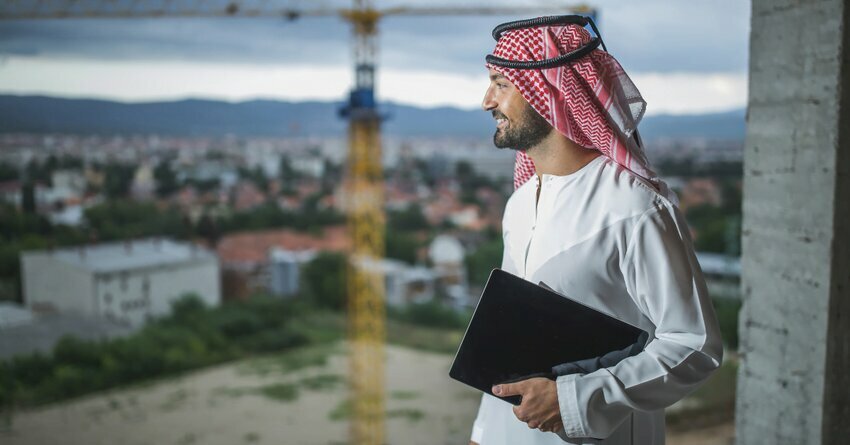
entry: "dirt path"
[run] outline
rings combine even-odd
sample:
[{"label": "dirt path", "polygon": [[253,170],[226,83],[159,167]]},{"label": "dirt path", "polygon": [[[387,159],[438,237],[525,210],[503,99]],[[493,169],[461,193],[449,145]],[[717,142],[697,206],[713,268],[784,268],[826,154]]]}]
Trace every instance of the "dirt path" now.
[{"label": "dirt path", "polygon": [[[332,350],[286,359],[274,358],[254,359],[203,370],[175,379],[157,382],[144,388],[118,390],[26,412],[15,413],[10,431],[0,433],[0,442],[9,445],[81,444],[86,445],[247,444],[251,443],[298,444],[342,444],[347,442],[347,415],[345,375],[347,364],[341,345]],[[387,350],[387,439],[389,443],[418,444],[465,443],[480,397],[479,393],[451,380],[446,374],[452,357],[390,346]],[[327,354],[326,364],[310,366],[310,361]],[[305,363],[309,365],[297,370],[289,369]]]},{"label": "dirt path", "polygon": [[667,434],[667,445],[730,445],[734,444],[734,421],[730,421],[715,426],[684,432],[672,432]]},{"label": "dirt path", "polygon": [[[15,414],[9,431],[0,431],[0,443],[7,445],[156,445],[319,444],[347,444],[346,361],[342,344],[331,347],[307,349],[283,355],[241,361],[199,371],[177,378],[155,382],[143,387],[117,390]],[[452,356],[387,346],[387,397],[386,439],[389,444],[467,444],[481,393],[467,388],[446,376]],[[730,443],[734,433],[731,423],[699,431],[669,434],[669,445],[725,445]]]}]

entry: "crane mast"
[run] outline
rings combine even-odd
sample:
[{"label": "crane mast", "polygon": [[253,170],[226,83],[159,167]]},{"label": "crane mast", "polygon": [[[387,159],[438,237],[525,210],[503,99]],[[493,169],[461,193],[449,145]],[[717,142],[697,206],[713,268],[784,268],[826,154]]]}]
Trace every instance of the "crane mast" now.
[{"label": "crane mast", "polygon": [[348,218],[352,247],[348,268],[348,317],[350,401],[354,420],[349,424],[349,438],[352,444],[384,444],[384,397],[385,285],[380,263],[384,256],[385,236],[384,198],[380,130],[381,119],[377,110],[375,98],[375,68],[377,48],[377,23],[379,16],[371,7],[371,0],[355,0],[355,9],[346,15],[353,25],[354,47],[355,84],[349,96],[349,103],[340,111],[349,119],[348,188],[351,197]]}]

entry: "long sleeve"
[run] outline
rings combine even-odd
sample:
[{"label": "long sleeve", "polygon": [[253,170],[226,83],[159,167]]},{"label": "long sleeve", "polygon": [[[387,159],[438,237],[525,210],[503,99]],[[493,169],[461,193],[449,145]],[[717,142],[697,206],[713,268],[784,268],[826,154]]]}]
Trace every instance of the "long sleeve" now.
[{"label": "long sleeve", "polygon": [[627,291],[639,309],[655,326],[654,337],[639,354],[626,358],[614,366],[600,369],[588,374],[571,374],[557,378],[558,399],[565,429],[562,434],[569,438],[606,438],[634,411],[653,411],[665,408],[690,393],[719,366],[722,356],[722,344],[716,319],[698,263],[692,249],[686,222],[672,205],[659,205],[642,214],[633,229],[620,265]]}]

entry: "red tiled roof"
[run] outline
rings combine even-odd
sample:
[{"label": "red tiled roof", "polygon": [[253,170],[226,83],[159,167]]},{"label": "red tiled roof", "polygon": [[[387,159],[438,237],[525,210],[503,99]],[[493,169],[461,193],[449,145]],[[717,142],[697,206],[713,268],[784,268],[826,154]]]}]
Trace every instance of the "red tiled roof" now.
[{"label": "red tiled roof", "polygon": [[351,243],[345,226],[336,226],[326,228],[321,236],[316,236],[288,229],[248,232],[244,232],[228,235],[221,239],[216,248],[219,257],[223,264],[232,263],[262,263],[267,261],[269,249],[273,247],[296,251],[306,250],[347,251],[350,247]]}]

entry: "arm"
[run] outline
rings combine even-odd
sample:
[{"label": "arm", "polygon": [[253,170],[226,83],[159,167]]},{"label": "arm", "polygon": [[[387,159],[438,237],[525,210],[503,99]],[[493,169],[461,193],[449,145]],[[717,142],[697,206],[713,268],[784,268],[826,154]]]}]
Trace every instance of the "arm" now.
[{"label": "arm", "polygon": [[633,231],[620,268],[629,294],[640,309],[656,327],[655,336],[643,351],[612,366],[589,373],[564,375],[557,378],[558,400],[566,438],[584,437],[603,438],[609,436],[634,410],[649,411],[662,409],[679,400],[693,390],[719,366],[722,354],[719,330],[703,278],[691,246],[686,223],[673,208],[661,207],[645,212]]},{"label": "arm", "polygon": [[559,376],[578,373],[586,374],[591,373],[601,368],[613,367],[625,358],[636,355],[642,351],[648,339],[648,333],[642,332],[635,343],[623,349],[609,352],[599,357],[564,363],[552,367],[552,379],[556,379]]}]

